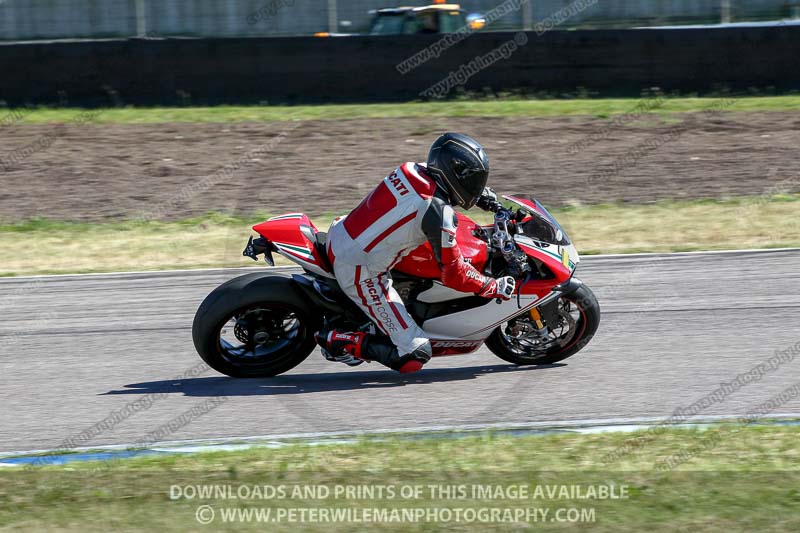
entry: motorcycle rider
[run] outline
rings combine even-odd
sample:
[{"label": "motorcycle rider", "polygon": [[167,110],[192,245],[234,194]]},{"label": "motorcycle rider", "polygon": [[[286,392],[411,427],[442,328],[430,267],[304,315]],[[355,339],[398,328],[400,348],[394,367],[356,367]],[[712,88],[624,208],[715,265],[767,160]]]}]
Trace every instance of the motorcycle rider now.
[{"label": "motorcycle rider", "polygon": [[468,209],[475,205],[487,209],[497,203],[496,195],[486,185],[489,173],[489,162],[481,145],[471,137],[456,133],[445,133],[432,144],[426,163],[404,163],[388,176],[348,215],[334,221],[328,233],[327,250],[337,281],[345,292],[391,340],[361,332],[348,332],[336,329],[317,332],[315,337],[326,359],[355,366],[367,361],[376,361],[402,373],[418,371],[432,356],[431,342],[408,313],[399,295],[393,287],[389,272],[406,254],[428,241],[441,270],[441,283],[458,291],[474,293],[482,297],[509,299],[514,292],[515,282],[512,276],[495,279],[485,276],[464,259],[456,241],[457,218],[453,206]]}]

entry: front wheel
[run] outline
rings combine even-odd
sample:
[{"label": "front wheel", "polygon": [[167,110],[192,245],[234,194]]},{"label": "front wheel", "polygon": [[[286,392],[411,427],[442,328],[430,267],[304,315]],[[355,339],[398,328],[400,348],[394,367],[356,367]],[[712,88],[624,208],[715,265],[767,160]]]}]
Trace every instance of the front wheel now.
[{"label": "front wheel", "polygon": [[197,311],[193,325],[193,340],[198,353],[207,364],[219,372],[232,377],[271,377],[287,371],[299,364],[312,352],[315,346],[313,334],[317,325],[308,304],[295,290],[289,278],[260,274],[250,274],[227,282],[210,293]]},{"label": "front wheel", "polygon": [[500,325],[486,341],[487,347],[501,359],[519,365],[528,365],[551,364],[566,359],[581,350],[593,337],[599,325],[600,319],[600,308],[596,298],[592,291],[584,285],[580,285],[577,289],[558,298],[554,324],[545,324],[545,328],[539,328],[531,314],[526,313]]}]

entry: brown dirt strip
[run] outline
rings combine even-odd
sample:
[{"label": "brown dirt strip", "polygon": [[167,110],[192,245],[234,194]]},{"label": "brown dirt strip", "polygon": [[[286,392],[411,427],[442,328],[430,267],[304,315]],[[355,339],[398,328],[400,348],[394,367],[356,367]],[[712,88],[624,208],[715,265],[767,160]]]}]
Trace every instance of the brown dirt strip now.
[{"label": "brown dirt strip", "polygon": [[[429,145],[440,131],[453,130],[471,134],[484,143],[493,167],[491,183],[499,192],[531,192],[548,205],[618,201],[640,203],[669,198],[715,198],[800,190],[800,112],[780,113],[721,113],[715,116],[697,115],[652,116],[635,123],[608,128],[612,120],[586,117],[546,118],[361,119],[344,121],[307,121],[300,123],[268,123],[125,125],[13,125],[0,128],[0,220],[9,221],[39,217],[63,220],[100,221],[134,218],[179,219],[218,210],[241,213],[301,210],[313,215],[345,212],[400,162],[424,159]],[[598,137],[573,154],[570,146],[593,135]]]}]

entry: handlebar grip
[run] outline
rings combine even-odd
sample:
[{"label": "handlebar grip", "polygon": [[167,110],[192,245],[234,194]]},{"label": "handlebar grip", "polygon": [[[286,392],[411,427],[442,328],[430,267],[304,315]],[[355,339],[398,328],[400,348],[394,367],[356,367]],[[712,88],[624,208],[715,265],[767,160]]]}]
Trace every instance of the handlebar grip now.
[{"label": "handlebar grip", "polygon": [[496,213],[497,212],[504,208],[501,203],[486,196],[481,196],[478,200],[475,205],[480,208],[484,210]]}]

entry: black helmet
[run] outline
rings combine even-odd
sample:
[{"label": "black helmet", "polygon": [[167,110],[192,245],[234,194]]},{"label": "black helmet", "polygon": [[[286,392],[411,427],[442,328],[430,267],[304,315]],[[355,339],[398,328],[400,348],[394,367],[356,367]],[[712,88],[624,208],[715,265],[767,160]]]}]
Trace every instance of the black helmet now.
[{"label": "black helmet", "polygon": [[435,181],[447,191],[453,204],[468,209],[473,206],[482,193],[487,183],[489,172],[489,162],[481,145],[471,137],[457,133],[445,133],[436,140],[431,147],[427,161],[428,172]]}]

